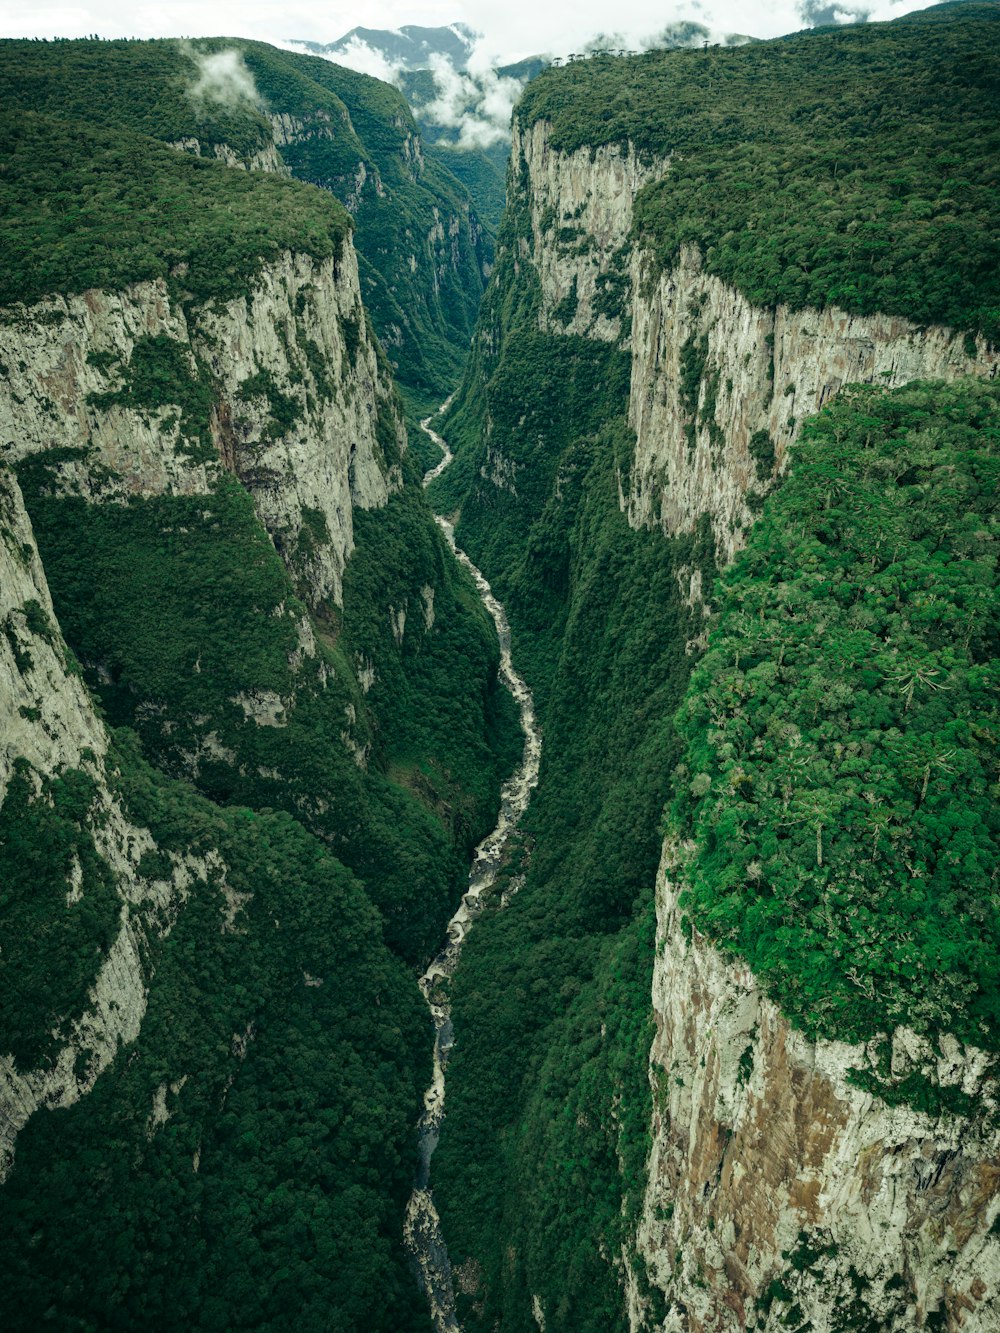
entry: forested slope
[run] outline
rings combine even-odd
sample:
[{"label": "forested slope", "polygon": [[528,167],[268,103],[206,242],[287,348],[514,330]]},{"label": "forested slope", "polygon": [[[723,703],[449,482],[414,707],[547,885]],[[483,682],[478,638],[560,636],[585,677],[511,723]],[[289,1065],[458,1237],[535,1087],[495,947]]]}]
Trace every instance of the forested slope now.
[{"label": "forested slope", "polygon": [[[921,366],[949,378],[995,367],[995,119],[997,6],[956,7],[944,18],[813,34],[746,48],[591,60],[541,74],[522,99],[497,259],[463,391],[443,428],[459,458],[438,484],[440,504],[462,509],[457,535],[504,597],[546,737],[541,779],[510,874],[521,889],[472,936],[456,980],[448,1123],[435,1161],[442,1221],[463,1283],[465,1328],[606,1330],[690,1319],[690,1327],[931,1327],[968,1299],[985,1329],[998,1301],[987,1209],[964,1240],[959,1179],[988,1200],[997,981],[987,941],[996,927],[992,680],[996,651],[994,387],[929,384],[883,396]],[[817,1166],[787,1148],[818,1116],[804,1062],[786,1071],[751,1023],[732,1059],[717,1043],[748,982],[715,997],[709,936],[737,957],[731,975],[760,982],[781,1004],[779,1044],[820,1036],[906,1119],[834,1082],[828,1092],[844,1119]],[[871,1127],[870,1157],[961,1162],[941,1188],[958,1234],[924,1231],[923,1196],[899,1177],[858,1188],[900,1214],[866,1258],[855,1245],[863,1220],[837,1196],[826,1215],[810,1211],[809,1192],[838,1152],[862,1154],[857,1124]],[[654,895],[668,803],[673,836],[692,840],[692,879],[678,916],[661,916],[659,988],[676,1006],[654,1014]],[[827,402],[853,365],[880,386],[836,404],[801,443],[802,401]],[[648,1071],[654,1029],[692,1035],[694,1079],[681,1088],[678,1046]],[[609,181],[642,178],[630,230],[628,198],[605,207]],[[681,916],[697,970],[667,973]],[[760,1133],[739,1159],[725,1156],[748,1106]],[[669,476],[653,452],[667,427],[679,437]],[[747,541],[751,549],[721,587],[716,569]],[[763,1091],[792,1108],[771,1122],[756,1101]],[[747,422],[771,409],[781,419],[779,439]],[[576,309],[588,265],[597,275],[593,305]],[[746,1177],[789,1204],[773,1214]],[[911,1024],[921,1039],[892,1042],[898,1024]],[[757,375],[756,327],[771,373]],[[742,505],[764,526],[741,531]],[[652,499],[631,505],[640,476]]]},{"label": "forested slope", "polygon": [[686,244],[700,247],[707,269],[759,304],[785,303],[797,308],[835,305],[860,314],[887,313],[1000,335],[1000,301],[994,204],[1000,151],[996,54],[1000,9],[994,4],[962,4],[948,12],[890,25],[856,25],[747,46],[683,52],[657,50],[628,61],[598,58],[544,73],[530,84],[516,111],[522,128],[543,120],[551,126],[550,143],[560,153],[624,143],[670,167],[644,190],[635,209],[636,232],[661,267],[670,267]]},{"label": "forested slope", "polygon": [[353,216],[365,303],[401,383],[423,402],[440,401],[461,369],[493,251],[462,184],[435,160],[424,160],[417,129],[403,96],[387,85],[324,60],[242,40],[214,39],[197,42],[5,42],[0,45],[7,78],[4,107],[57,116],[86,134],[100,128],[127,135],[137,132],[187,149],[269,171],[286,172],[333,192]]},{"label": "forested slope", "polygon": [[[400,401],[363,307],[351,220],[329,191],[244,165],[270,144],[271,125],[255,109],[218,107],[207,130],[186,102],[190,59],[168,44],[57,44],[8,47],[17,76],[5,88],[2,240],[6,264],[0,318],[0,877],[5,895],[0,953],[3,1312],[10,1326],[423,1329],[428,1319],[401,1250],[402,1215],[415,1167],[414,1125],[430,1059],[430,1029],[415,981],[464,885],[469,849],[494,821],[500,780],[520,750],[515,715],[496,678],[498,650],[492,625],[431,519],[408,448]],[[161,137],[194,131],[230,151],[218,162],[165,146]],[[140,85],[139,130],[127,127],[129,87]],[[85,123],[90,96],[105,123]]]}]

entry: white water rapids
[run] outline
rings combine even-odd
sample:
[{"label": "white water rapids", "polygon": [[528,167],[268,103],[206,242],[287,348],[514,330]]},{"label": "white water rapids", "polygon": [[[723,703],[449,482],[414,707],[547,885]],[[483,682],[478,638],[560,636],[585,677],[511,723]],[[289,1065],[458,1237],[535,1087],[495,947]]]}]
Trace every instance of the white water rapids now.
[{"label": "white water rapids", "polygon": [[[444,1116],[445,1074],[453,1039],[447,985],[459,962],[464,941],[495,883],[505,844],[527,807],[538,778],[541,743],[530,690],[512,665],[509,626],[503,606],[493,595],[489,583],[464,552],[455,545],[453,525],[441,516],[435,516],[459,562],[470,572],[482,600],[494,621],[500,645],[500,677],[519,706],[525,741],[521,765],[502,788],[498,825],[475,849],[467,890],[448,924],[445,944],[418,982],[433,1017],[435,1032],[433,1080],[424,1097],[424,1109],[418,1125],[419,1162],[414,1190],[409,1201],[404,1226],[404,1243],[414,1262],[427,1295],[436,1333],[460,1333],[450,1264],[430,1186],[430,1166]],[[431,416],[421,422],[422,429],[442,450],[442,460],[423,477],[425,487],[449,465],[453,456],[445,441],[430,427]],[[444,412],[451,399],[439,409]]]}]

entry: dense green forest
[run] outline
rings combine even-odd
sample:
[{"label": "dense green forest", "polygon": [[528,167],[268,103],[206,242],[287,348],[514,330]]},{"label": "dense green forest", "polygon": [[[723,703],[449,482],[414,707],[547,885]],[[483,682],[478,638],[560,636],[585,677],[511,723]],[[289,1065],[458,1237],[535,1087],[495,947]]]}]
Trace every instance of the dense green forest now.
[{"label": "dense green forest", "polygon": [[553,147],[562,151],[630,141],[644,156],[671,159],[665,176],[641,192],[635,208],[635,229],[663,267],[672,264],[684,244],[699,247],[708,270],[736,286],[757,304],[830,305],[866,314],[879,310],[980,332],[1000,341],[1000,238],[994,220],[1000,171],[1000,7],[962,4],[944,23],[938,15],[910,15],[907,22],[828,29],[778,41],[703,51],[655,51],[627,60],[596,58],[545,72],[528,86],[515,113],[520,125],[551,121]]},{"label": "dense green forest", "polygon": [[122,129],[109,130],[47,114],[9,109],[5,101],[0,118],[0,225],[5,259],[0,276],[0,303],[32,302],[49,293],[77,293],[93,287],[115,289],[138,281],[169,278],[179,294],[199,299],[239,295],[264,262],[287,249],[323,257],[338,255],[351,224],[347,213],[330,195],[275,177],[232,170],[217,162],[182,155],[145,136]]},{"label": "dense green forest", "polygon": [[[121,731],[112,756],[118,789],[132,818],[156,837],[159,856],[213,854],[226,865],[222,882],[195,885],[166,940],[152,940],[155,969],[142,1031],[75,1107],[35,1114],[19,1138],[15,1168],[4,1186],[1,1261],[5,1323],[11,1328],[126,1329],[142,1325],[164,1329],[424,1330],[428,1325],[416,1287],[399,1259],[400,1215],[413,1178],[412,1111],[425,1079],[426,1018],[408,969],[384,949],[380,921],[357,879],[290,814],[214,805],[143,761],[135,734]],[[17,850],[6,838],[2,845],[6,884]],[[239,905],[228,928],[227,898]]]},{"label": "dense green forest", "polygon": [[748,961],[788,1015],[811,1034],[861,1041],[902,1023],[933,1035],[947,1031],[974,1045],[996,1050],[1000,1034],[996,868],[1000,839],[997,684],[1000,679],[997,537],[1000,526],[1000,386],[968,380],[954,386],[915,384],[888,394],[872,389],[850,391],[805,427],[788,478],[766,506],[744,552],[719,582],[719,616],[678,720],[686,750],[675,779],[670,828],[694,848],[684,870],[686,910],[699,928]]},{"label": "dense green forest", "polygon": [[[439,507],[462,510],[457,536],[503,597],[514,629],[515,654],[535,694],[545,739],[540,782],[507,874],[518,895],[486,917],[468,942],[454,985],[455,1049],[449,1069],[448,1116],[434,1165],[439,1211],[462,1282],[459,1310],[465,1329],[533,1333],[536,1296],[550,1331],[626,1329],[620,1253],[630,1247],[649,1143],[649,999],[653,962],[652,890],[665,827],[696,839],[685,909],[694,925],[752,961],[791,1018],[814,1034],[865,1038],[904,1018],[932,1037],[947,1029],[995,1048],[996,719],[987,696],[996,676],[995,512],[996,387],[929,385],[849,397],[812,425],[744,560],[709,597],[723,612],[705,664],[694,667],[705,621],[681,597],[696,570],[709,591],[717,573],[707,523],[682,540],[630,529],[619,509],[618,483],[631,467],[627,355],[611,345],[538,333],[539,279],[523,254],[531,241],[528,182],[515,174],[464,389],[442,428],[458,456],[433,492]],[[832,142],[843,122],[854,158],[855,209],[940,134],[957,142],[956,79],[973,125],[991,95],[972,92],[987,54],[963,18],[941,40],[945,90],[913,128],[880,135],[871,163],[861,145],[862,68],[893,70],[906,47],[918,105],[937,59],[919,25],[819,34],[747,49],[578,62],[532,83],[517,113],[522,123],[549,117],[559,149],[630,139],[656,154],[674,149],[695,164],[754,149],[754,124],[762,152],[799,190],[799,102]],[[961,146],[979,207],[962,213],[945,276],[934,315],[973,329],[994,290],[995,199],[985,183],[995,168],[994,118]],[[742,245],[773,246],[778,277],[795,213],[747,173]],[[858,1075],[887,1097],[936,1112],[969,1110],[966,1099],[916,1078],[896,1084]],[[802,210],[803,243],[819,252],[837,242],[826,212]],[[691,71],[733,69],[734,95],[706,82]],[[695,194],[670,176],[660,193],[684,209]],[[928,318],[911,284],[891,310]],[[790,292],[762,282],[752,293],[767,305]],[[735,205],[723,189],[714,203],[719,215]],[[834,930],[830,910],[858,914]]]},{"label": "dense green forest", "polygon": [[[520,740],[509,697],[496,685],[496,642],[485,612],[430,521],[415,475],[386,510],[360,516],[342,609],[327,607],[315,622],[317,656],[295,662],[304,607],[241,487],[226,478],[213,494],[96,505],[54,492],[51,455],[29,459],[19,470],[59,622],[117,736],[111,766],[126,810],[157,842],[141,869],[152,881],[169,871],[168,856],[215,856],[215,876],[183,905],[168,939],[151,943],[152,986],[143,1030],[79,1106],[35,1117],[19,1140],[15,1168],[5,1187],[4,1306],[26,1327],[54,1308],[66,1327],[208,1327],[423,1328],[426,1315],[400,1253],[401,1212],[413,1175],[417,1100],[428,1074],[429,1028],[412,971],[434,951],[466,878],[469,849],[494,822],[500,778],[518,758]],[[96,965],[119,927],[116,899],[86,824],[94,793],[84,774],[67,773],[36,796],[31,781],[14,782],[0,817],[5,903],[0,981],[11,1048],[23,1069],[45,1060],[54,1045],[39,1040],[55,1018],[82,1005]],[[80,911],[49,921],[75,854],[89,883]],[[281,699],[285,726],[258,726],[238,702],[265,690]],[[429,586],[438,616],[431,628],[415,608],[401,645],[390,632],[390,605],[420,606]],[[377,666],[377,681],[364,697],[350,665],[361,659]],[[362,770],[343,743],[346,710],[354,745],[369,755]],[[171,1114],[162,1131],[149,1123],[158,1096]],[[39,894],[38,862],[51,867],[51,888]],[[95,1281],[94,1251],[105,1255]]]},{"label": "dense green forest", "polygon": [[[107,477],[89,439],[23,458],[17,470],[59,625],[32,601],[1,627],[18,671],[32,666],[25,632],[54,645],[90,690],[112,740],[106,767],[113,795],[150,844],[129,887],[149,997],[141,1029],[78,1105],[32,1116],[4,1186],[0,1285],[10,1326],[204,1328],[426,1329],[427,1312],[401,1251],[402,1213],[415,1171],[415,1122],[430,1063],[431,1026],[415,983],[466,883],[469,850],[495,823],[500,783],[520,755],[516,709],[497,681],[498,645],[488,614],[433,523],[410,452],[398,453],[393,404],[382,402],[375,428],[404,483],[383,509],[355,513],[353,554],[344,575],[343,604],[307,602],[298,577],[311,540],[328,540],[322,512],[306,510],[297,549],[280,557],[239,481],[221,469],[205,493],[81,499],[60,480],[66,464],[90,472],[99,496]],[[358,112],[271,49],[243,43],[236,69],[255,79],[259,102],[192,97],[198,53],[177,43],[6,43],[0,218],[6,260],[0,296],[17,328],[54,323],[30,304],[39,297],[164,277],[180,309],[243,292],[263,264],[283,250],[339,256],[353,221],[327,188],[176,151],[160,139],[197,137],[249,156],[271,144],[270,113],[285,96],[288,116],[327,114],[346,145],[345,172],[400,156],[408,130],[397,93],[344,86]],[[121,890],[107,861],[103,776],[94,759],[43,780],[22,761],[0,807],[0,990],[8,1049],[21,1072],[49,1067],[122,927]],[[215,377],[168,336],[137,336],[116,387],[89,395],[87,411],[176,409],[182,453],[214,462]],[[453,371],[479,293],[472,284],[462,326],[401,293],[435,363],[433,390]],[[463,190],[434,167],[407,220],[429,287],[432,210],[469,207]],[[274,438],[293,425],[300,407],[262,371],[242,390],[267,402]],[[404,168],[384,165],[385,187],[403,189]],[[317,394],[329,383],[323,365],[309,361]],[[172,874],[189,887],[168,907]],[[398,245],[375,232],[373,254]],[[85,1046],[77,1064],[81,1076],[95,1056]],[[10,398],[14,448],[20,400]],[[4,504],[15,490],[5,463]],[[351,117],[376,147],[362,147]]]},{"label": "dense green forest", "polygon": [[[466,189],[438,158],[419,153],[417,128],[402,94],[387,84],[323,60],[242,40],[0,42],[5,79],[0,96],[0,132],[12,164],[0,176],[4,236],[12,257],[0,300],[28,299],[45,292],[157,276],[181,262],[190,263],[195,295],[230,294],[270,245],[329,254],[323,230],[343,230],[344,221],[327,192],[332,192],[354,215],[363,297],[400,381],[419,409],[436,405],[459,377],[492,254],[492,238],[476,217]],[[176,144],[197,140],[206,155],[223,144],[248,161],[278,141],[282,160],[297,179],[322,187],[324,194],[250,182],[181,154],[162,152],[150,139]],[[228,54],[228,64],[205,65]]]}]

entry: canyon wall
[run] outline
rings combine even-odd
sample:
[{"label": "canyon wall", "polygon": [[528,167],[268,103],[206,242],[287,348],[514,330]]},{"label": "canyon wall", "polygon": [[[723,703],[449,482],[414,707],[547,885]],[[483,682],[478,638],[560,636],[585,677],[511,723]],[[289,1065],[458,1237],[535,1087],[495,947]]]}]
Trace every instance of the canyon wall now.
[{"label": "canyon wall", "polygon": [[621,479],[623,505],[633,527],[660,526],[666,535],[692,531],[703,514],[709,517],[720,560],[726,564],[741,547],[759,498],[783,469],[802,422],[821,408],[846,383],[868,383],[890,388],[918,379],[951,379],[972,373],[995,377],[1000,369],[1000,351],[983,339],[940,326],[922,328],[897,315],[857,316],[833,306],[822,309],[760,308],[707,272],[695,247],[687,247],[674,267],[663,272],[632,235],[632,205],[642,186],[669,173],[669,160],[645,159],[630,146],[605,146],[563,154],[552,149],[545,121],[514,132],[512,181],[521,181],[530,211],[532,240],[521,239],[521,252],[539,276],[541,329],[620,343],[630,351],[632,363],[628,419],[637,439],[630,473]]},{"label": "canyon wall", "polygon": [[[179,905],[194,884],[222,874],[219,857],[168,855],[155,876],[139,870],[144,855],[156,849],[151,834],[130,821],[109,779],[107,734],[78,668],[62,638],[18,484],[10,472],[0,468],[0,808],[15,777],[27,783],[31,802],[51,803],[50,783],[70,772],[83,776],[92,792],[80,832],[81,840],[110,878],[117,901],[117,927],[103,958],[94,953],[92,975],[81,1011],[59,1015],[51,1032],[51,1056],[35,1068],[20,1068],[10,1054],[0,1054],[0,1182],[9,1173],[18,1132],[36,1109],[70,1106],[91,1089],[123,1044],[137,1037],[146,1007],[151,940],[168,935]],[[63,910],[68,923],[87,915],[95,885],[75,850],[66,867]],[[36,866],[40,894],[48,867]],[[43,952],[48,944],[40,939],[28,946]],[[81,948],[86,948],[86,928],[81,926]],[[54,960],[40,958],[43,968]]]},{"label": "canyon wall", "polygon": [[[667,845],[656,890],[657,940],[652,999],[656,1032],[649,1065],[654,1104],[647,1186],[634,1252],[624,1254],[630,1325],[635,1330],[843,1329],[994,1328],[1000,1318],[1000,1242],[996,1234],[998,1159],[996,1060],[945,1035],[935,1049],[904,1027],[888,1034],[891,1086],[918,1070],[940,1089],[957,1088],[975,1099],[972,1115],[928,1115],[864,1092],[848,1075],[875,1069],[877,1049],[808,1040],[787,1022],[746,967],[726,961],[704,937],[684,933],[672,876],[678,852]],[[997,375],[1000,353],[979,337],[882,314],[859,316],[837,309],[760,308],[705,270],[699,250],[688,246],[672,267],[662,271],[632,234],[632,202],[644,184],[669,172],[669,161],[644,160],[628,145],[561,153],[552,149],[544,120],[515,131],[511,179],[523,217],[515,259],[534,276],[540,330],[615,343],[632,359],[626,420],[634,433],[633,457],[619,468],[619,502],[633,528],[659,528],[666,537],[693,532],[708,519],[720,566],[738,552],[767,492],[784,469],[802,422],[851,382],[894,387],[911,380]],[[492,440],[482,477],[517,493],[518,476]]]},{"label": "canyon wall", "polygon": [[820,1333],[846,1328],[910,1329],[927,1326],[988,1331],[995,1327],[1000,1291],[998,1074],[996,1058],[944,1036],[937,1047],[903,1027],[891,1034],[890,1082],[917,1072],[975,1099],[975,1116],[927,1115],[905,1104],[890,1105],[851,1082],[851,1072],[876,1069],[879,1043],[812,1042],[790,1025],[745,966],[725,959],[696,929],[686,936],[677,902],[677,848],[667,844],[656,890],[658,929],[653,1004],[656,1027],[650,1065],[654,1096],[652,1155],[637,1248],[649,1287],[630,1281],[631,1327],[706,1330],[775,1329],[808,1323]]},{"label": "canyon wall", "polygon": [[[101,505],[123,504],[135,497],[209,495],[228,468],[249,490],[260,518],[306,599],[313,604],[341,597],[343,570],[353,548],[353,511],[382,506],[400,485],[405,436],[386,366],[369,331],[360,298],[355,255],[348,242],[339,260],[288,254],[262,268],[244,296],[195,306],[162,281],[140,283],[118,292],[95,290],[0,311],[0,359],[7,370],[0,388],[0,436],[5,464],[54,459],[58,491]],[[92,794],[83,821],[86,844],[114,885],[119,926],[108,950],[94,952],[93,975],[82,1011],[57,1015],[50,1055],[36,1068],[22,1068],[11,1055],[0,1056],[0,1179],[10,1168],[17,1133],[35,1109],[70,1105],[89,1090],[123,1044],[136,1040],[145,1011],[155,943],[165,937],[194,883],[219,894],[220,912],[238,913],[239,897],[225,894],[226,867],[217,851],[199,855],[160,852],[151,833],[129,821],[108,770],[108,733],[62,636],[13,465],[0,468],[0,809],[15,777],[30,784],[29,804],[52,804],[51,786],[70,773],[82,775]],[[66,870],[65,919],[86,911],[95,879],[75,855]],[[265,692],[235,700],[258,725],[283,726],[286,701]],[[295,670],[323,682],[312,627],[300,612]],[[343,742],[365,763],[348,715]],[[148,378],[158,365],[164,374],[157,397]],[[156,874],[140,869],[146,853],[155,854]],[[208,734],[203,744],[215,759],[224,756]]]},{"label": "canyon wall", "polygon": [[[349,242],[338,260],[288,254],[262,268],[244,296],[194,305],[164,281],[140,283],[118,292],[91,291],[0,311],[0,359],[8,370],[0,387],[0,436],[9,462],[55,449],[79,452],[60,463],[65,490],[105,501],[136,495],[203,493],[225,466],[249,488],[259,516],[311,602],[340,597],[343,569],[353,547],[352,508],[380,507],[401,483],[400,455],[406,441],[387,370],[380,359],[361,304],[356,256]],[[135,347],[153,364],[165,365],[169,383],[155,396],[139,381]]]}]

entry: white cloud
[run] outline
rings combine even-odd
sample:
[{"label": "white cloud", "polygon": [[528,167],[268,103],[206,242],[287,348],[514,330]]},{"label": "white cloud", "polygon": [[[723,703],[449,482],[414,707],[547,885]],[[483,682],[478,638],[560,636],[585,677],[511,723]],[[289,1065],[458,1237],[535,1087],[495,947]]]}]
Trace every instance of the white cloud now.
[{"label": "white cloud", "polygon": [[[270,0],[91,0],[73,6],[62,0],[35,0],[30,7],[14,0],[0,0],[0,34],[11,36],[79,36],[95,32],[105,36],[242,36],[286,44],[292,39],[332,42],[360,22],[369,27],[397,28],[410,23],[439,27],[460,21],[487,35],[477,47],[477,58],[487,55],[503,63],[537,54],[564,54],[579,50],[608,27],[608,0],[576,0],[572,8],[553,4],[541,7],[536,0],[368,0],[363,8],[316,0],[292,0],[279,7]],[[711,0],[665,3],[661,0],[620,0],[611,17],[615,28],[634,48],[673,21],[694,20],[719,33],[740,32],[760,37],[778,36],[804,27],[803,10],[798,0]],[[871,17],[884,20],[925,6],[926,0],[882,0]],[[850,1],[836,5],[846,12],[853,8]]]},{"label": "white cloud", "polygon": [[523,82],[512,77],[500,76],[492,65],[478,53],[476,48],[467,73],[457,72],[445,57],[434,54],[429,62],[434,81],[436,97],[414,109],[422,121],[445,128],[460,129],[458,144],[463,147],[487,147],[508,136],[512,110],[523,88]]},{"label": "white cloud", "polygon": [[211,102],[232,108],[245,101],[255,105],[261,101],[252,75],[239,51],[231,49],[204,55],[188,47],[187,52],[196,66],[197,76],[188,93],[194,100]]},{"label": "white cloud", "polygon": [[402,67],[401,63],[393,64],[381,53],[355,35],[346,47],[329,57],[334,62],[389,83],[398,84]]},{"label": "white cloud", "polygon": [[472,78],[458,72],[444,56],[432,55],[429,65],[432,72],[437,95],[434,100],[419,107],[421,117],[431,123],[445,127],[457,128],[461,121],[468,103],[473,100],[475,93],[475,84]]}]

